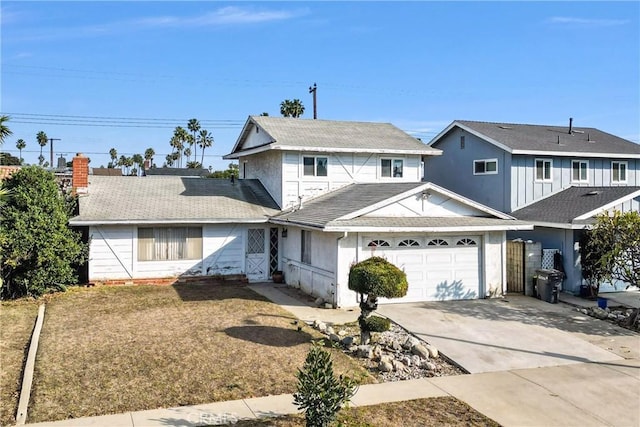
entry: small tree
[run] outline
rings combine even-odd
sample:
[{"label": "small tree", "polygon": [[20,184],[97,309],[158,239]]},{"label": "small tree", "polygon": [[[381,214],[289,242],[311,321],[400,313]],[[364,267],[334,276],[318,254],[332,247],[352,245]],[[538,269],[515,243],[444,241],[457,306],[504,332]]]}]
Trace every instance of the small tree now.
[{"label": "small tree", "polygon": [[349,289],[358,292],[360,299],[359,304],[361,311],[358,321],[361,331],[361,344],[369,344],[371,332],[377,332],[384,323],[369,317],[377,308],[379,297],[390,298],[399,298],[406,295],[408,288],[408,284],[405,273],[397,267],[382,257],[371,257],[352,266],[349,273],[348,283]]},{"label": "small tree", "polygon": [[298,382],[297,391],[294,395],[294,404],[305,413],[306,427],[326,427],[335,420],[339,411],[353,397],[358,387],[353,379],[341,376],[336,378],[333,371],[333,364],[330,353],[322,348],[319,344],[314,342],[306,358],[303,368],[299,370],[297,374]]},{"label": "small tree", "polygon": [[6,189],[11,192],[11,197],[3,208],[0,223],[2,263],[1,272],[3,283],[1,291],[2,298],[13,298],[26,295],[38,296],[46,292],[64,289],[66,285],[78,283],[75,267],[83,262],[86,256],[86,245],[80,242],[80,235],[69,228],[68,221],[73,205],[61,194],[57,183],[53,174],[39,167],[29,166],[18,171],[5,181]]},{"label": "small tree", "polygon": [[582,275],[589,289],[589,297],[598,297],[600,284],[608,277],[607,271],[600,261],[607,251],[606,246],[603,241],[600,245],[592,238],[592,231],[586,228],[580,236],[580,256]]}]

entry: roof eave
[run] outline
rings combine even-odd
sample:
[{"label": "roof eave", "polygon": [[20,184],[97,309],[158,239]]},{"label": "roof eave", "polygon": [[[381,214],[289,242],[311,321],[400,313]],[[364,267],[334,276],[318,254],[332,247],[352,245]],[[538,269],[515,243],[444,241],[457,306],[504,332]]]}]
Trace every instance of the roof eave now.
[{"label": "roof eave", "polygon": [[598,208],[585,213],[575,218],[574,220],[586,220],[598,214],[608,210],[622,203],[640,196],[640,190],[636,191],[628,194],[622,197],[603,205]]},{"label": "roof eave", "polygon": [[98,219],[69,219],[69,225],[74,226],[94,226],[117,225],[147,225],[156,224],[160,225],[171,224],[218,224],[241,223],[248,223],[252,224],[257,223],[265,223],[269,220],[268,216],[263,218],[232,218],[210,219],[125,219],[106,219],[102,220]]},{"label": "roof eave", "polygon": [[640,154],[609,153],[585,152],[556,151],[540,150],[526,150],[514,149],[512,152],[513,155],[524,155],[547,156],[576,157],[581,158],[605,158],[628,159],[640,159]]},{"label": "roof eave", "polygon": [[380,226],[352,226],[330,225],[324,226],[324,231],[329,232],[417,232],[434,233],[441,232],[478,232],[501,231],[509,231],[534,230],[533,224],[487,225],[465,226],[438,226],[418,227],[414,226],[406,227]]}]

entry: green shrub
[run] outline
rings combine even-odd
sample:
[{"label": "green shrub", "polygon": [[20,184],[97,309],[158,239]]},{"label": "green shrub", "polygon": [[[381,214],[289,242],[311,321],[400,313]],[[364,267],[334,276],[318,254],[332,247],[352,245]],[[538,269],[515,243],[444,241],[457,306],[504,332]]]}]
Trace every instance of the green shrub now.
[{"label": "green shrub", "polygon": [[299,369],[297,376],[298,380],[297,391],[294,395],[294,404],[305,413],[306,427],[325,427],[330,425],[336,418],[343,405],[347,403],[355,393],[357,385],[351,378],[342,376],[336,378],[333,371],[333,364],[330,353],[322,348],[318,343],[314,343],[309,351],[302,369]]},{"label": "green shrub", "polygon": [[389,319],[378,316],[371,316],[364,319],[366,329],[371,332],[384,332],[390,330],[391,323]]},{"label": "green shrub", "polygon": [[372,257],[352,266],[349,274],[348,285],[349,289],[357,292],[361,294],[369,294],[381,297],[390,298],[398,298],[406,295],[408,288],[408,284],[405,273],[397,267],[383,258],[379,257]]}]

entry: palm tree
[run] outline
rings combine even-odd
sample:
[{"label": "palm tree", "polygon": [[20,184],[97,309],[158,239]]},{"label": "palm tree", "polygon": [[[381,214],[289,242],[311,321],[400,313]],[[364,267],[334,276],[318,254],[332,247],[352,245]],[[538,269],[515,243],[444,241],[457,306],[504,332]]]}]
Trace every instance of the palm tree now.
[{"label": "palm tree", "polygon": [[172,140],[177,153],[179,154],[178,158],[179,160],[178,167],[181,167],[182,163],[182,151],[183,153],[185,143],[189,140],[187,130],[179,126],[175,128],[174,133]]},{"label": "palm tree", "polygon": [[118,156],[117,155],[117,151],[114,147],[109,150],[109,154],[111,158],[111,164],[110,162],[111,167],[115,168],[117,165],[117,160]]},{"label": "palm tree", "polygon": [[21,153],[22,151],[26,146],[26,142],[22,139],[18,139],[16,143],[16,148],[19,149],[20,164],[22,164],[23,161]]},{"label": "palm tree", "polygon": [[[124,176],[126,173],[126,167],[127,159],[125,155],[121,155],[117,162],[117,166],[119,166]],[[125,167],[125,170],[122,170],[122,167]]]},{"label": "palm tree", "polygon": [[171,167],[172,166],[174,162],[173,158],[171,154],[167,154],[165,158],[166,163],[167,167]]},{"label": "palm tree", "polygon": [[153,163],[153,158],[155,154],[155,152],[153,148],[147,148],[145,151],[144,155],[144,159],[149,161],[149,166],[150,168]]},{"label": "palm tree", "polygon": [[297,118],[303,115],[305,108],[302,103],[299,99],[295,99],[291,100],[285,99],[280,105],[280,111],[283,117],[290,117]]},{"label": "palm tree", "polygon": [[5,122],[9,121],[10,117],[6,115],[2,115],[1,117],[0,115],[0,144],[1,146],[4,142],[5,138],[9,137],[13,133],[8,127],[5,123]]},{"label": "palm tree", "polygon": [[206,129],[202,129],[199,134],[198,137],[198,143],[201,148],[202,148],[201,165],[203,165],[204,159],[204,153],[205,149],[212,146],[214,142],[214,138],[212,134],[207,131]]},{"label": "palm tree", "polygon": [[[187,160],[187,164],[189,164],[190,163],[191,149],[192,148],[188,147],[184,149],[184,155],[186,156]],[[189,135],[190,140],[191,139],[191,135]]]},{"label": "palm tree", "polygon": [[38,144],[40,145],[39,165],[42,166],[44,159],[42,152],[43,148],[47,145],[48,141],[48,137],[44,131],[39,131],[36,136]]},{"label": "palm tree", "polygon": [[[187,127],[190,132],[192,132],[192,142],[190,142],[190,146],[196,142],[196,134],[201,128],[201,126],[199,122],[196,118],[193,118],[188,121]],[[194,160],[197,159],[197,143],[196,146],[194,153]]]},{"label": "palm tree", "polygon": [[126,174],[129,175],[130,175],[130,168],[133,166],[134,162],[133,158],[131,157],[126,157],[125,160]]},{"label": "palm tree", "polygon": [[134,163],[138,165],[138,168],[136,169],[136,173],[139,170],[143,170],[144,168],[144,160],[141,154],[134,154],[132,158],[133,163]]}]

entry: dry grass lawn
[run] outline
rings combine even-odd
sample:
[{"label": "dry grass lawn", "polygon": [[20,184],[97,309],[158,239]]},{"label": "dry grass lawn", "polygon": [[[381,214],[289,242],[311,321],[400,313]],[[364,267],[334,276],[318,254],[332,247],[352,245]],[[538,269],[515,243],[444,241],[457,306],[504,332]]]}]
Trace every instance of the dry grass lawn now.
[{"label": "dry grass lawn", "polygon": [[15,423],[15,416],[17,409],[21,384],[23,366],[26,360],[28,349],[38,310],[38,303],[31,300],[19,300],[21,301],[9,302],[0,304],[0,425],[10,425]]},{"label": "dry grass lawn", "polygon": [[[164,407],[169,407],[294,392],[296,384],[295,372],[304,362],[311,340],[320,335],[307,327],[298,332],[292,315],[243,286],[196,285],[79,288],[52,298],[47,307],[34,379],[28,423]],[[333,360],[337,371],[360,377],[362,383],[375,382],[358,364],[336,350]]]},{"label": "dry grass lawn", "polygon": [[[405,427],[480,426],[499,427],[498,423],[478,412],[466,404],[452,397],[430,398],[345,409],[340,412],[337,424],[347,427],[392,427],[401,426]],[[262,427],[266,426],[283,427],[297,427],[305,425],[304,415],[293,415],[274,419],[252,420],[238,422],[234,427]]]}]

